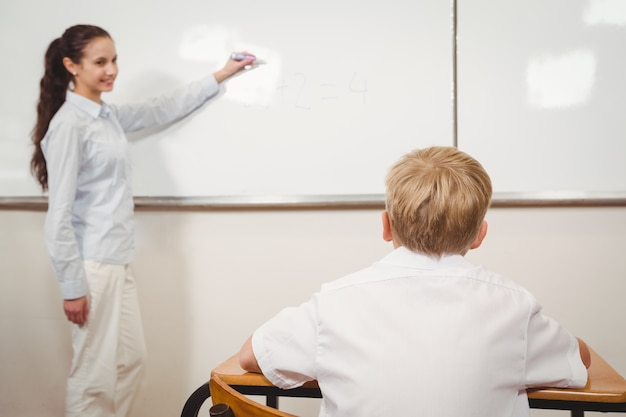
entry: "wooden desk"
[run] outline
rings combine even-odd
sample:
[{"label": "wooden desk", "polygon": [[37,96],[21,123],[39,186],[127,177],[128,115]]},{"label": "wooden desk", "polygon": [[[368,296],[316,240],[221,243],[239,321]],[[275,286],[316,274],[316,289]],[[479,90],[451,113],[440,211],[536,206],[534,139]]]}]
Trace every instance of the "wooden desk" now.
[{"label": "wooden desk", "polygon": [[[546,409],[570,410],[572,417],[578,417],[583,416],[585,411],[612,412],[626,413],[626,380],[618,373],[600,356],[595,351],[591,350],[592,363],[589,369],[589,380],[586,386],[580,389],[561,389],[555,388],[533,389],[527,391],[531,408]],[[298,397],[321,398],[321,394],[316,381],[311,381],[298,388],[290,390],[283,390],[276,387],[261,374],[249,373],[240,368],[238,361],[238,356],[234,355],[214,369],[212,373],[219,374],[220,378],[237,390],[248,395],[261,395],[267,397],[267,404],[274,407],[278,406],[278,397]],[[196,390],[188,399],[183,409],[181,417],[197,417],[200,408],[206,399],[210,397],[208,382]]]},{"label": "wooden desk", "polygon": [[567,389],[551,388],[533,389],[527,391],[531,408],[571,410],[573,417],[583,416],[585,411],[614,412],[626,412],[626,380],[591,348],[591,365],[588,371],[589,379],[586,386],[580,389]]}]

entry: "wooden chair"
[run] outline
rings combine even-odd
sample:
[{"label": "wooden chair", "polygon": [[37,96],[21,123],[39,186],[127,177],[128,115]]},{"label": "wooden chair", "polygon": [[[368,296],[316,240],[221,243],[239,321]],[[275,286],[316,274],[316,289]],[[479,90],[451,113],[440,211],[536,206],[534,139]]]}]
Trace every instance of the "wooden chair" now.
[{"label": "wooden chair", "polygon": [[265,405],[250,399],[237,391],[224,382],[218,375],[213,374],[210,379],[209,383],[213,406],[209,411],[210,416],[237,417],[296,417],[296,416]]}]

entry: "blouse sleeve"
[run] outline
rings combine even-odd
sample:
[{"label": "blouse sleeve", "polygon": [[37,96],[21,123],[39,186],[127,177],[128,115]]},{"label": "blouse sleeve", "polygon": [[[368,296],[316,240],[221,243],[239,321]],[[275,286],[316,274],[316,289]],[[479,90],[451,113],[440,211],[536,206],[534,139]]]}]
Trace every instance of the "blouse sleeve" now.
[{"label": "blouse sleeve", "polygon": [[64,299],[75,299],[87,295],[87,284],[82,259],[80,255],[72,221],[72,208],[75,200],[80,162],[81,148],[80,133],[77,128],[67,123],[60,123],[49,131],[45,140],[45,146],[44,150],[48,175],[48,209],[45,222],[45,241],[55,274],[60,285],[61,293]]},{"label": "blouse sleeve", "polygon": [[207,101],[215,96],[219,91],[219,85],[212,74],[211,76],[189,84],[170,93],[159,96],[138,104],[131,104],[116,106],[111,106],[125,132],[131,132],[146,128],[163,125],[180,119],[194,111]]}]

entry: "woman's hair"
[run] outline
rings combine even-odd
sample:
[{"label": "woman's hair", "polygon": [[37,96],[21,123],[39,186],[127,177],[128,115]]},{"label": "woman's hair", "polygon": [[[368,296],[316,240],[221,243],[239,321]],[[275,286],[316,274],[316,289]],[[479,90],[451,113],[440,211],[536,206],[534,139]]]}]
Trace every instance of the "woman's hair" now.
[{"label": "woman's hair", "polygon": [[41,142],[47,132],[51,119],[65,101],[66,92],[73,77],[64,66],[63,60],[66,56],[78,65],[82,59],[84,49],[91,40],[100,37],[112,38],[103,28],[90,25],[76,25],[67,29],[62,36],[51,42],[45,54],[44,66],[45,66],[44,74],[40,82],[40,93],[37,108],[37,120],[31,136],[35,148],[31,161],[31,172],[41,186],[43,191],[47,191],[48,181],[46,162],[41,147]]},{"label": "woman's hair", "polygon": [[452,147],[430,147],[408,153],[392,167],[386,179],[387,194],[386,205],[395,242],[413,251],[439,257],[445,254],[465,254],[477,237],[491,200],[492,192],[491,180],[480,163],[468,155]]}]

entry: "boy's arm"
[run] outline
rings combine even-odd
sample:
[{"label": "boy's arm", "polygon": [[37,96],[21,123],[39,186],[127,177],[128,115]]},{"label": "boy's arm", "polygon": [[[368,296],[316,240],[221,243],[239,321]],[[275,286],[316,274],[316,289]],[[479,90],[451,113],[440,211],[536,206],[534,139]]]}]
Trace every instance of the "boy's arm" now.
[{"label": "boy's arm", "polygon": [[589,349],[587,345],[582,339],[578,338],[577,338],[579,346],[580,355],[583,363],[587,369],[590,367],[591,361],[591,355]]},{"label": "boy's arm", "polygon": [[247,371],[251,372],[262,373],[257,361],[252,348],[251,335],[246,341],[242,347],[239,354],[239,361],[241,368]]}]

